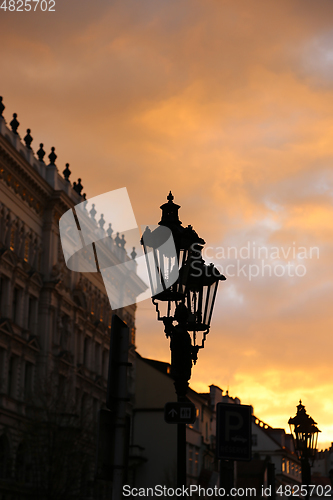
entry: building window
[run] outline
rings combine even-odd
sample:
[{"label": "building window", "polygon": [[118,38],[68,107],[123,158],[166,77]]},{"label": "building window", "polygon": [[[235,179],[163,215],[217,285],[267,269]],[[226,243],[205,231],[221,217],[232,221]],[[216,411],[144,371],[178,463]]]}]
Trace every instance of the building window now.
[{"label": "building window", "polygon": [[37,300],[34,296],[29,296],[28,312],[28,316],[27,327],[32,333],[36,333],[35,330],[36,319],[37,311]]},{"label": "building window", "polygon": [[106,350],[103,351],[102,360],[102,375],[106,380],[108,377],[108,364],[109,352]]},{"label": "building window", "polygon": [[68,382],[66,376],[59,374],[58,385],[58,396],[60,400],[62,399],[66,399],[67,394]]},{"label": "building window", "polygon": [[7,436],[3,435],[0,438],[0,479],[5,479],[9,477],[10,477],[11,470],[10,455],[10,448]]},{"label": "building window", "polygon": [[3,302],[4,291],[3,289],[4,285],[3,281],[4,281],[2,277],[0,275],[0,317],[2,316]]},{"label": "building window", "polygon": [[61,323],[62,325],[60,331],[60,339],[59,341],[61,350],[64,351],[68,351],[69,349],[70,328],[70,318],[68,315],[64,314],[61,319]]},{"label": "building window", "polygon": [[213,459],[208,455],[206,455],[204,459],[204,469],[212,471],[213,469]]},{"label": "building window", "polygon": [[80,397],[81,393],[79,388],[76,387],[75,390],[75,407],[77,411],[79,411],[80,405]]},{"label": "building window", "polygon": [[103,322],[104,320],[104,304],[105,303],[101,302],[100,309],[100,321]]},{"label": "building window", "polygon": [[288,475],[290,472],[290,464],[289,460],[287,460],[286,465],[286,471]]},{"label": "building window", "polygon": [[0,348],[0,392],[5,392],[5,367],[6,351],[4,348]]},{"label": "building window", "polygon": [[94,295],[92,295],[91,302],[91,311],[90,311],[93,316],[95,313],[95,299]]},{"label": "building window", "polygon": [[81,404],[81,421],[86,423],[89,418],[89,397],[87,393],[85,393],[82,395]]},{"label": "building window", "polygon": [[88,337],[85,337],[84,342],[83,362],[84,365],[89,368],[89,341]]},{"label": "building window", "polygon": [[189,449],[188,466],[188,471],[189,475],[193,475],[193,446],[191,445],[189,445]]},{"label": "building window", "polygon": [[131,344],[135,345],[135,329],[133,326],[131,329]]},{"label": "building window", "polygon": [[13,225],[11,229],[10,240],[10,250],[14,251],[15,249],[15,228]]},{"label": "building window", "polygon": [[93,420],[96,424],[97,423],[98,417],[99,404],[98,399],[94,398],[93,399]]},{"label": "building window", "polygon": [[13,322],[18,324],[19,322],[20,302],[20,298],[21,292],[19,288],[17,287],[15,287],[13,291],[12,313],[12,318]]},{"label": "building window", "polygon": [[31,362],[26,362],[25,364],[25,368],[24,389],[24,394],[25,400],[29,400],[31,398],[33,391],[33,376],[34,366]]},{"label": "building window", "polygon": [[9,296],[10,284],[9,279],[2,276],[1,278],[0,276],[0,317],[9,317],[8,313],[9,305]]},{"label": "building window", "polygon": [[199,474],[199,451],[196,447],[195,451],[194,468],[194,475],[197,477]]},{"label": "building window", "polygon": [[8,383],[7,392],[9,397],[14,398],[15,398],[16,394],[17,376],[18,361],[18,357],[13,355],[12,355],[9,360],[8,371]]},{"label": "building window", "polygon": [[285,472],[286,468],[285,459],[282,459],[282,472]]},{"label": "building window", "polygon": [[25,239],[24,254],[24,261],[27,262],[29,261],[29,239],[27,238]]},{"label": "building window", "polygon": [[196,407],[196,419],[193,426],[194,429],[199,430],[200,413],[200,409]]},{"label": "building window", "polygon": [[100,359],[101,345],[97,343],[96,342],[95,349],[95,372],[98,374],[100,374],[100,367],[101,369],[100,363]]}]

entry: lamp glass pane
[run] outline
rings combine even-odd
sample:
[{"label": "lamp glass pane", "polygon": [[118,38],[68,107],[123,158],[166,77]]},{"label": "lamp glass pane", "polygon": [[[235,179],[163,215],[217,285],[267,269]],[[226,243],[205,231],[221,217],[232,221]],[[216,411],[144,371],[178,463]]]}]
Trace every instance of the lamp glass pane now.
[{"label": "lamp glass pane", "polygon": [[204,286],[203,288],[204,306],[203,323],[206,324],[208,323],[209,313],[211,305],[213,295],[210,286]]},{"label": "lamp glass pane", "polygon": [[152,296],[155,296],[175,285],[177,289],[177,282],[179,274],[177,253],[171,231],[165,227],[158,226],[158,227],[152,230],[148,226],[142,236],[142,241],[144,248],[148,273]]}]

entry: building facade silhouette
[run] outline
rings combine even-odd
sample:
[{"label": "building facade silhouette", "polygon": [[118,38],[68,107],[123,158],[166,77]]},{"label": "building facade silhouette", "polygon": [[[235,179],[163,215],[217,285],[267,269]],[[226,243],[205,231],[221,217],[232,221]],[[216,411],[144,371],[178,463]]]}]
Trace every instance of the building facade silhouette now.
[{"label": "building facade silhouette", "polygon": [[[21,140],[17,115],[8,124],[3,116],[4,108],[1,97],[0,102],[0,497],[9,500],[31,498],[54,498],[45,492],[53,485],[45,483],[44,467],[49,476],[59,474],[52,482],[63,483],[63,490],[71,491],[71,498],[104,498],[103,485],[97,495],[94,480],[94,445],[98,409],[105,407],[112,310],[100,274],[73,272],[66,267],[59,238],[59,219],[65,212],[79,203],[86,203],[81,180],[71,183],[68,163],[60,176],[57,166],[55,147],[46,158],[42,143],[34,154],[30,128]],[[46,454],[39,460],[36,446],[43,432],[63,441],[63,447],[79,433],[84,434],[85,451],[80,454],[87,457],[79,463],[82,470],[71,471],[70,465],[61,464],[68,478],[62,478],[55,464],[55,458],[60,458],[65,449],[48,449],[49,454],[59,453],[60,457],[48,457],[45,443],[40,443]],[[133,256],[128,255],[122,237],[112,237],[111,225],[104,231],[104,218],[94,208],[86,215],[92,231],[104,232],[114,263],[130,262]],[[129,328],[131,333],[129,360],[134,359],[136,305],[132,304],[116,311]],[[136,275],[134,260],[132,277],[137,290],[146,288]],[[129,369],[129,390],[133,392],[134,374]],[[59,489],[58,498],[68,498]],[[34,434],[33,422],[41,429]]]}]

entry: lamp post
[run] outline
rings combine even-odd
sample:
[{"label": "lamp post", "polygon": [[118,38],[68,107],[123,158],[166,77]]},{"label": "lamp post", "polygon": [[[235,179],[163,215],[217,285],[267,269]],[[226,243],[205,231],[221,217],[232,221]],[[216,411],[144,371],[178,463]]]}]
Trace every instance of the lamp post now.
[{"label": "lamp post", "polygon": [[[314,421],[312,417],[307,414],[304,406],[300,400],[299,404],[297,407],[297,412],[295,417],[289,419],[288,424],[289,424],[291,433],[293,437],[295,448],[301,461],[302,475],[302,485],[309,485],[311,481],[311,469],[315,456],[317,447],[318,433],[321,432],[316,426],[317,423]],[[307,497],[308,495],[308,489],[307,491]]]},{"label": "lamp post", "polygon": [[[205,241],[201,239],[191,226],[183,227],[178,215],[179,206],[173,202],[173,196],[171,190],[167,198],[168,202],[161,206],[162,217],[158,227],[152,231],[147,227],[142,237],[142,242],[144,249],[152,294],[152,300],[157,312],[158,320],[163,322],[166,337],[170,339],[171,361],[171,374],[173,378],[178,402],[185,401],[193,363],[196,363],[199,349],[203,348],[210,326],[219,281],[227,279],[212,265],[206,266],[201,254]],[[186,424],[180,423],[177,427],[177,483],[179,487],[186,486]],[[174,246],[169,244],[171,232]]]}]

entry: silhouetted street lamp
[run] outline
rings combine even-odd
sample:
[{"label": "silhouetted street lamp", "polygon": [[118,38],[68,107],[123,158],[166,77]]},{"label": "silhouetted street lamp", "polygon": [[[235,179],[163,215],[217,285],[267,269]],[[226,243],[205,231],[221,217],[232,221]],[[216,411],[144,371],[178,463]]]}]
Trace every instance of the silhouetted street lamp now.
[{"label": "silhouetted street lamp", "polygon": [[295,448],[301,461],[302,473],[302,485],[309,485],[311,482],[311,468],[316,454],[318,437],[318,433],[321,432],[316,426],[317,423],[307,414],[304,406],[301,401],[297,407],[297,413],[295,417],[289,419],[288,424],[289,422],[290,429],[293,436]]},{"label": "silhouetted street lamp", "polygon": [[[142,243],[144,247],[150,283],[153,295],[152,300],[157,312],[159,321],[163,321],[166,335],[170,338],[171,360],[171,374],[173,376],[178,402],[186,401],[186,395],[192,367],[196,362],[199,349],[203,348],[210,326],[219,281],[227,279],[212,265],[207,266],[202,258],[201,252],[205,243],[198,235],[191,226],[183,227],[178,215],[179,206],[172,202],[174,198],[171,191],[167,197],[168,202],[161,206],[162,217],[158,227],[152,231],[147,227],[142,237]],[[177,478],[178,486],[186,485],[186,423],[178,425],[177,442]]]}]

